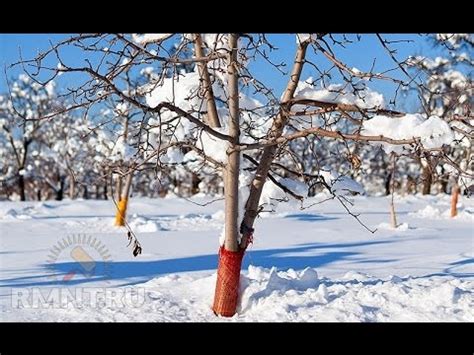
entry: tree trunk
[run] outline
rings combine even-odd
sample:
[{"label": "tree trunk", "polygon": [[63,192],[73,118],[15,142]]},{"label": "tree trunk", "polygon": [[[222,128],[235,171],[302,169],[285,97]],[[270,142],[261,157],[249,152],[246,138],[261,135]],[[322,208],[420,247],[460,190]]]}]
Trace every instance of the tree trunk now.
[{"label": "tree trunk", "polygon": [[428,195],[431,193],[432,177],[431,170],[429,166],[424,166],[422,172],[422,180],[423,184],[422,189],[422,194],[424,195]]},{"label": "tree trunk", "polygon": [[18,176],[18,184],[20,196],[20,200],[22,201],[26,201],[25,188],[25,183],[24,176],[20,174]]},{"label": "tree trunk", "polygon": [[[217,111],[212,85],[211,79],[207,67],[207,62],[197,62],[199,72],[202,82],[202,87],[203,95],[206,100],[207,110],[206,123],[210,126],[214,128],[221,127],[220,122]],[[195,53],[197,58],[201,58],[204,57],[204,51],[202,47],[202,40],[200,34],[195,34]]]},{"label": "tree trunk", "polygon": [[108,200],[108,184],[106,180],[103,187],[103,194],[104,200]]},{"label": "tree trunk", "polygon": [[396,155],[392,153],[391,157],[392,161],[392,167],[390,175],[391,177],[390,181],[391,191],[390,213],[391,227],[394,228],[394,229],[398,227],[396,213],[394,205],[394,199],[395,181],[396,161]]},{"label": "tree trunk", "polygon": [[[252,237],[254,221],[258,213],[259,202],[263,187],[276,151],[277,147],[273,145],[265,148],[250,188],[250,193],[245,208],[245,213],[240,228],[241,237],[240,245],[236,245],[239,231],[237,230],[235,221],[238,217],[238,198],[231,196],[238,191],[238,176],[232,175],[237,173],[234,168],[238,165],[238,158],[229,153],[225,178],[226,212],[225,239],[224,246],[220,250],[216,290],[213,309],[216,314],[224,316],[231,316],[235,314],[237,303],[241,262],[249,241]],[[237,60],[237,35],[231,35],[230,39],[232,51],[228,68],[229,78],[229,106],[231,121],[229,133],[234,139],[233,143],[238,142],[232,134],[236,132],[232,126],[238,126],[238,98],[237,75],[231,63]],[[306,51],[309,42],[302,42],[298,47],[293,68],[282,102],[285,103],[292,99],[301,75]],[[281,136],[288,119],[287,114],[281,109],[274,119],[269,136],[270,140]]]},{"label": "tree trunk", "polygon": [[37,200],[40,201],[41,201],[41,189],[38,187],[36,191]]},{"label": "tree trunk", "polygon": [[201,180],[197,174],[193,172],[192,175],[192,183],[191,194],[194,195],[200,192],[199,185],[201,181]]},{"label": "tree trunk", "polygon": [[228,159],[225,171],[225,237],[224,244],[219,251],[219,262],[213,308],[214,314],[226,317],[230,317],[235,314],[237,306],[239,291],[240,275],[241,265],[245,249],[239,247],[238,240],[239,235],[238,222],[238,203],[240,160],[240,152],[235,149],[239,143],[240,130],[239,123],[239,98],[238,83],[237,56],[238,34],[231,34],[229,38],[229,46],[231,49],[227,68],[228,76],[229,110],[230,115],[229,122],[229,136],[233,139],[227,152]]},{"label": "tree trunk", "polygon": [[71,200],[74,199],[75,199],[75,193],[76,183],[73,174],[70,174],[69,191],[69,196]]},{"label": "tree trunk", "polygon": [[391,170],[387,175],[385,179],[385,194],[386,196],[390,195],[391,191],[391,186],[393,173]]},{"label": "tree trunk", "polygon": [[59,187],[56,191],[56,195],[55,200],[60,201],[62,201],[64,196],[64,192],[65,178],[62,176],[58,175],[58,179]]},{"label": "tree trunk", "polygon": [[390,221],[391,227],[395,229],[398,226],[396,214],[394,204],[393,198],[391,199],[390,208]]},{"label": "tree trunk", "polygon": [[121,176],[117,176],[116,187],[116,200],[120,202],[123,185],[123,180]]},{"label": "tree trunk", "polygon": [[89,196],[88,189],[87,185],[84,185],[83,198],[84,199],[89,199]]},{"label": "tree trunk", "polygon": [[457,205],[460,192],[460,188],[458,184],[456,184],[452,187],[451,196],[452,194],[451,201],[451,217],[455,217],[457,214]]},{"label": "tree trunk", "polygon": [[443,178],[440,182],[441,186],[441,192],[445,194],[449,193],[448,192],[448,180],[447,178]]},{"label": "tree trunk", "polygon": [[115,220],[115,225],[118,226],[125,226],[127,206],[128,206],[128,202],[133,176],[133,172],[130,172],[125,181],[125,186],[124,184],[123,190],[120,194],[120,198],[118,204]]},{"label": "tree trunk", "polygon": [[406,187],[406,193],[408,194],[412,194],[416,193],[416,182],[414,178],[410,175],[407,176]]}]

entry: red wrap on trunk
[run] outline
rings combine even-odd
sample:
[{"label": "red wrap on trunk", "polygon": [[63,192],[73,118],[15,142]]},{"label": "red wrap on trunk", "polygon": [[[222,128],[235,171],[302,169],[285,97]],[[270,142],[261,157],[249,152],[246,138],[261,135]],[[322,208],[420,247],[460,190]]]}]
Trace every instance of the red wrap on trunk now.
[{"label": "red wrap on trunk", "polygon": [[218,315],[226,317],[230,317],[235,314],[239,295],[239,286],[241,265],[245,250],[243,249],[236,252],[226,250],[222,245],[219,250],[219,263],[218,267],[216,288],[213,307],[213,311]]}]

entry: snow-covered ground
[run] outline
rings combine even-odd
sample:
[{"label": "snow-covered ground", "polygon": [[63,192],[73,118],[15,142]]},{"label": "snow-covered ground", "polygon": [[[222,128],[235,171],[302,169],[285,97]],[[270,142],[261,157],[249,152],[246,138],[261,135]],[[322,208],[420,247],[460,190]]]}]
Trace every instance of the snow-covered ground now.
[{"label": "snow-covered ground", "polygon": [[[356,197],[353,209],[369,227],[379,229],[374,235],[361,226],[334,200],[303,210],[284,204],[282,209],[257,221],[255,239],[245,256],[241,283],[242,295],[237,315],[230,319],[217,318],[211,311],[217,261],[218,240],[223,224],[223,200],[203,207],[177,198],[158,199],[132,198],[129,208],[129,223],[141,242],[143,253],[135,258],[127,244],[126,228],[113,227],[113,203],[109,201],[94,201],[0,202],[0,320],[7,321],[474,321],[474,202],[464,197],[460,198],[459,217],[448,218],[449,196],[398,196],[396,203],[400,228],[389,228],[388,197]],[[203,197],[193,199],[201,203],[210,200]]]}]

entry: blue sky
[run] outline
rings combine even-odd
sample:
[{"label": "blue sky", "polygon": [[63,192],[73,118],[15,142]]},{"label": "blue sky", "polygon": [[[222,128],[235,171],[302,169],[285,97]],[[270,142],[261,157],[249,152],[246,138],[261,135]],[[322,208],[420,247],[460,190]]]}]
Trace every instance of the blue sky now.
[{"label": "blue sky", "polygon": [[[7,88],[3,67],[19,60],[19,49],[21,49],[23,58],[31,58],[39,51],[44,50],[50,46],[50,41],[54,43],[69,36],[65,34],[0,34],[0,63],[2,70],[0,84],[0,92],[5,92]],[[364,34],[362,41],[351,44],[347,49],[335,47],[335,54],[350,67],[354,67],[364,71],[370,69],[373,59],[376,58],[375,71],[379,72],[395,67],[395,63],[390,59],[374,34]],[[409,39],[414,42],[392,45],[399,51],[395,54],[398,59],[405,58],[409,55],[422,54],[431,56],[436,54],[431,45],[424,37],[411,34],[390,34],[383,37],[393,40]],[[266,36],[280,49],[274,53],[274,61],[287,63],[287,69],[291,65],[297,40],[293,34],[270,34]],[[251,68],[254,73],[258,74],[259,79],[275,89],[278,97],[286,84],[287,78],[274,69],[269,67],[262,59],[253,64]],[[384,94],[388,102],[394,94],[396,86],[388,81],[376,81],[368,85],[373,89]],[[85,57],[72,48],[62,53],[67,62],[78,64],[83,61]],[[63,75],[59,81],[59,87],[72,86],[79,80],[71,75]],[[309,56],[318,66],[325,67],[329,65],[327,59],[310,51]],[[415,110],[414,98],[397,103],[398,108],[410,111]],[[314,69],[307,65],[303,74],[303,78],[316,75]],[[7,71],[9,77],[17,75],[22,69],[18,67]],[[350,39],[356,39],[353,34]],[[400,78],[404,76],[396,74]]]}]

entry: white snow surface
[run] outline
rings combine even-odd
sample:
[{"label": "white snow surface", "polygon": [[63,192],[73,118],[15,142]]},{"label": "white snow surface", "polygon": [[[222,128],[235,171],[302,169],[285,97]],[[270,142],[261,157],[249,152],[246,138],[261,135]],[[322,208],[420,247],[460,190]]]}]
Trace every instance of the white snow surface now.
[{"label": "white snow surface", "polygon": [[[390,197],[355,196],[353,210],[371,228],[380,228],[375,234],[368,233],[334,200],[301,211],[282,203],[278,213],[266,214],[257,220],[255,238],[244,259],[241,281],[241,295],[236,316],[229,319],[216,317],[211,310],[216,276],[218,239],[224,220],[222,200],[203,207],[175,197],[162,199],[130,198],[128,222],[143,246],[143,253],[135,258],[127,244],[126,228],[113,226],[114,205],[112,201],[78,200],[35,202],[0,202],[0,321],[44,321],[49,322],[76,321],[147,321],[222,322],[293,321],[324,322],[461,321],[474,322],[474,231],[473,227],[474,203],[463,195],[459,200],[459,217],[449,219],[450,196],[411,196],[396,196],[397,219],[401,226],[396,229],[388,228]],[[139,300],[124,307],[119,303],[92,304],[84,299],[76,298],[68,304],[54,304],[50,307],[33,307],[27,298],[23,304],[11,295],[17,291],[49,294],[60,292],[76,295],[82,291],[129,292]],[[61,240],[72,234],[90,236],[95,244],[80,244],[94,261],[93,271],[88,274],[77,272],[80,268],[71,256],[74,241],[68,245]],[[58,258],[51,263],[50,254],[63,242]],[[195,202],[204,203],[210,201],[210,197],[198,197]]]}]

